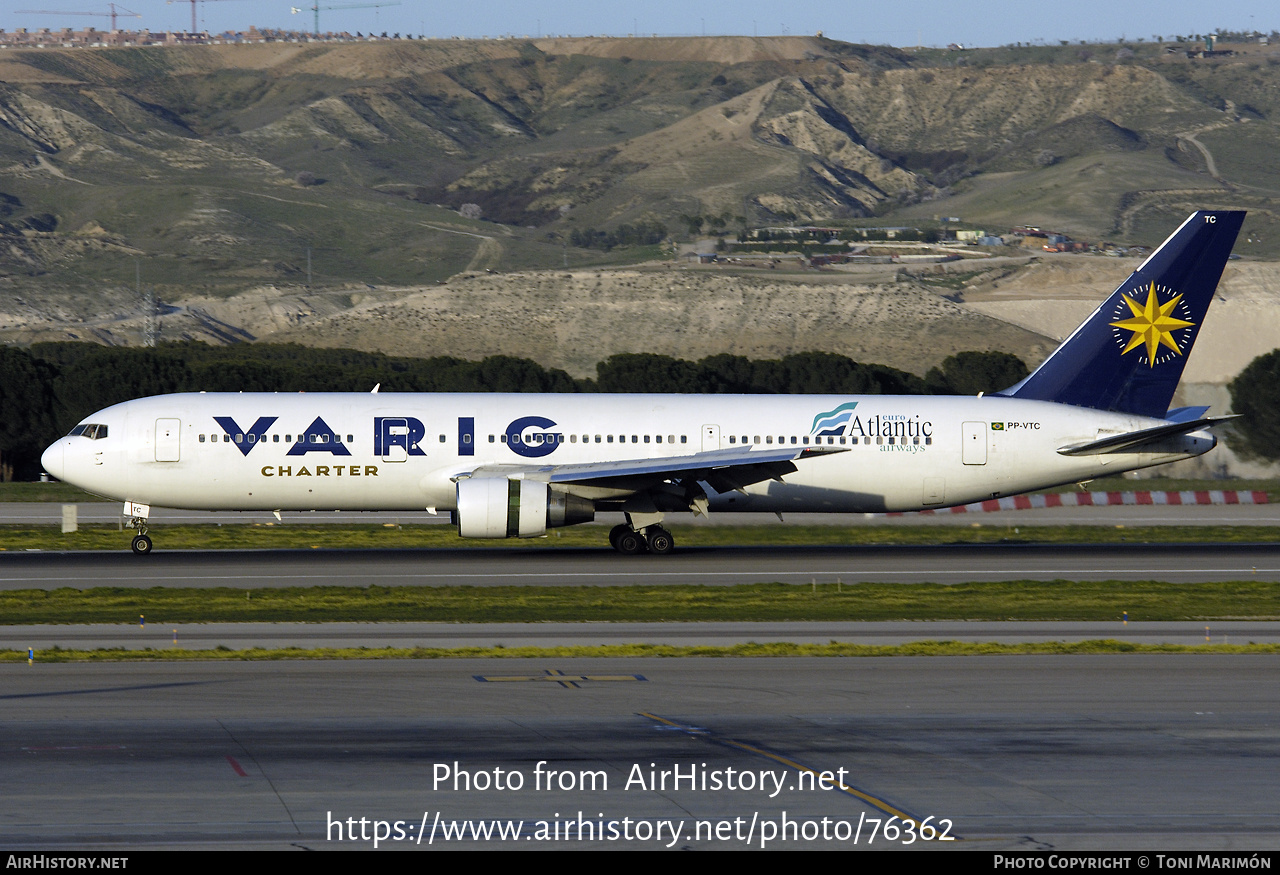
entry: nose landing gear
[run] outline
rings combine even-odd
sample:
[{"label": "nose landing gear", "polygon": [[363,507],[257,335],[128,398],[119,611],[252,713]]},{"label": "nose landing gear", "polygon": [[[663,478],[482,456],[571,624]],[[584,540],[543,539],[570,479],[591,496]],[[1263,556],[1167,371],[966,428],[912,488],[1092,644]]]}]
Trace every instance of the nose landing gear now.
[{"label": "nose landing gear", "polygon": [[133,539],[131,545],[132,552],[136,555],[144,556],[151,554],[153,547],[153,543],[147,533],[147,521],[150,509],[149,505],[144,505],[129,501],[125,501],[123,514],[129,517],[126,527],[135,530],[137,533]]}]

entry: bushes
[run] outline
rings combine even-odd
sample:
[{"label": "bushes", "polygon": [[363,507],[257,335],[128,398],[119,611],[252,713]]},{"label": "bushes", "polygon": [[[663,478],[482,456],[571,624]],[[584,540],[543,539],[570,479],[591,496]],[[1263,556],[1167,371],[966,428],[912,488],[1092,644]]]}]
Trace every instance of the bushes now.
[{"label": "bushes", "polygon": [[594,248],[608,251],[620,246],[652,245],[660,242],[666,237],[667,231],[665,226],[657,222],[641,222],[635,225],[623,223],[613,231],[603,231],[592,228],[572,231],[570,241],[573,246],[581,248]]}]

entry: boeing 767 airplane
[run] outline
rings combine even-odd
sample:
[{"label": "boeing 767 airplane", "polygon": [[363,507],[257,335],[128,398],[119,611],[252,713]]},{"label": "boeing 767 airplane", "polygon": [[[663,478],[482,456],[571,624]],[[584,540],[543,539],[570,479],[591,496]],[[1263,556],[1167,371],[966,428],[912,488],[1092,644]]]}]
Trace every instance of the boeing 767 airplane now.
[{"label": "boeing 767 airplane", "polygon": [[1240,211],[1195,212],[1032,374],[1013,387],[988,396],[593,395],[334,393],[175,394],[129,401],[95,412],[44,452],[46,471],[89,492],[124,502],[137,554],[152,551],[146,527],[151,506],[213,510],[448,510],[463,538],[538,537],[551,528],[591,521],[600,511],[622,511],[627,522],[610,531],[610,544],[621,553],[669,553],[675,542],[662,523],[667,514],[682,512],[887,512],[950,506],[1040,489],[1199,456],[1217,445],[1208,428],[1228,417],[1205,417],[1207,408],[1168,408],[1244,218]]}]

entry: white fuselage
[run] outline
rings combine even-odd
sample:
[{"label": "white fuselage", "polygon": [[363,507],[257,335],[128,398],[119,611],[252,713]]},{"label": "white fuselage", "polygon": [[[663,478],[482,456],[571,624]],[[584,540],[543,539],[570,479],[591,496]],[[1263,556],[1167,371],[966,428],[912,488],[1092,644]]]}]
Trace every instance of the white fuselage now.
[{"label": "white fuselage", "polygon": [[[712,450],[818,445],[847,451],[796,461],[794,472],[723,494],[707,489],[711,511],[776,512],[845,512],[900,511],[959,504],[1074,482],[1199,455],[1216,445],[1213,437],[1203,432],[1181,435],[1139,451],[1066,457],[1058,449],[1157,425],[1162,421],[1047,402],[998,397],[710,395],[312,394],[191,394],[144,398],[106,408],[85,421],[107,426],[106,437],[64,436],[45,453],[46,468],[56,476],[104,497],[171,508],[255,510],[396,510],[456,508],[456,479],[480,468],[555,466],[685,456]],[[597,500],[608,496],[570,486],[569,490]]]}]

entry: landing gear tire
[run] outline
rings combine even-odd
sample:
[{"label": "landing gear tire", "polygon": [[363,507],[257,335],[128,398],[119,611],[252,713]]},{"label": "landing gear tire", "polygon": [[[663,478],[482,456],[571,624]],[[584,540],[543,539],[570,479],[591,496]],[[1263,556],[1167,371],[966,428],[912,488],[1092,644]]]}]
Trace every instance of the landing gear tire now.
[{"label": "landing gear tire", "polygon": [[147,555],[152,552],[153,544],[151,539],[146,534],[138,534],[132,541],[131,548],[134,554],[139,555]]},{"label": "landing gear tire", "polygon": [[674,548],[674,539],[672,535],[664,529],[658,528],[651,531],[647,534],[647,545],[650,552],[659,555],[665,555],[671,553]]},{"label": "landing gear tire", "polygon": [[644,538],[637,532],[627,529],[617,539],[617,547],[618,551],[626,555],[635,555],[645,551],[646,547]]},{"label": "landing gear tire", "polygon": [[616,550],[620,550],[619,544],[619,540],[623,534],[633,531],[626,524],[620,524],[611,529],[609,535],[609,541],[611,546]]}]

